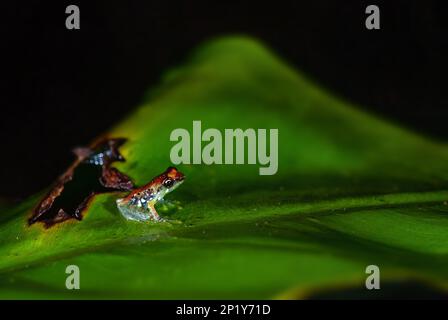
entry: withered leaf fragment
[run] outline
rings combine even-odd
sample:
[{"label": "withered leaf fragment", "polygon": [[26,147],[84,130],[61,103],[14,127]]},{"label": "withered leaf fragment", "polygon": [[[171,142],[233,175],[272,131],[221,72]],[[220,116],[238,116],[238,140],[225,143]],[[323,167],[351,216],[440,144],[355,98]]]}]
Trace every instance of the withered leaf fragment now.
[{"label": "withered leaf fragment", "polygon": [[88,205],[90,201],[96,194],[113,191],[127,191],[133,189],[133,184],[129,177],[110,165],[117,161],[125,161],[118,149],[122,144],[126,142],[126,138],[115,138],[111,139],[104,139],[94,142],[90,147],[79,147],[72,150],[76,156],[75,160],[62,176],[60,176],[51,189],[35,208],[32,215],[28,221],[29,225],[42,221],[47,228],[57,223],[73,218],[81,220],[83,211]]}]

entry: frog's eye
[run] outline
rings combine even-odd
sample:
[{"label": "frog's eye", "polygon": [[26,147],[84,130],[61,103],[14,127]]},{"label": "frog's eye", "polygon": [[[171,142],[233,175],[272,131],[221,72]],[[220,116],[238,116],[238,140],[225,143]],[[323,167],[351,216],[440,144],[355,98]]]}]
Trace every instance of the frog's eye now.
[{"label": "frog's eye", "polygon": [[169,188],[173,185],[174,181],[175,180],[170,179],[166,179],[165,181],[164,179],[163,185],[168,188]]}]

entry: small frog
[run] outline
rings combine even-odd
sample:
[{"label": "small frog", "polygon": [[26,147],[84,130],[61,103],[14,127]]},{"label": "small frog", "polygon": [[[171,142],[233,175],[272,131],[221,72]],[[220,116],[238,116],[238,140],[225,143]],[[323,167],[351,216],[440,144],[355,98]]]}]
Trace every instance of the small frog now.
[{"label": "small frog", "polygon": [[155,208],[155,204],[158,202],[163,201],[164,196],[175,189],[181,184],[183,183],[185,176],[174,167],[170,167],[160,175],[152,179],[152,181],[145,185],[132,191],[130,194],[123,198],[116,200],[117,206],[122,215],[128,220],[141,221],[146,221],[151,220],[159,222],[165,220],[159,216]]}]

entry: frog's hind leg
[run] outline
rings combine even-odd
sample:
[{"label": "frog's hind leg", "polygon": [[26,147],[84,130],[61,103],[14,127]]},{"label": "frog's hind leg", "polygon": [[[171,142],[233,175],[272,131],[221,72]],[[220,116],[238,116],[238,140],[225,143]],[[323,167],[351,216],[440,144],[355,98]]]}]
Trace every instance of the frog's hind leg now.
[{"label": "frog's hind leg", "polygon": [[143,222],[151,220],[158,222],[164,221],[164,219],[159,216],[153,204],[149,204],[145,207],[135,205],[127,204],[123,199],[119,199],[115,202],[117,203],[117,207],[125,219],[136,221]]},{"label": "frog's hind leg", "polygon": [[150,220],[150,216],[148,216],[143,209],[136,206],[137,205],[133,205],[127,204],[123,199],[119,199],[116,201],[117,207],[122,215],[122,216],[128,220],[136,221],[140,221],[141,222]]}]

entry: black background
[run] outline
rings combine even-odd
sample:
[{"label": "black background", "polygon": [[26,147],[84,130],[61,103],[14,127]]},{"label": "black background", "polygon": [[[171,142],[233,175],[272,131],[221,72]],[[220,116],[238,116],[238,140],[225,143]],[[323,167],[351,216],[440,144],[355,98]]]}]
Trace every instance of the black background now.
[{"label": "black background", "polygon": [[[228,1],[71,1],[19,1],[1,5],[2,80],[0,101],[2,110],[1,120],[2,152],[0,167],[0,195],[20,198],[44,188],[60,174],[72,159],[70,148],[86,143],[118,121],[138,104],[147,88],[157,83],[163,71],[182,62],[193,48],[210,37],[234,33],[252,35],[262,40],[294,66],[338,95],[363,106],[372,112],[438,140],[448,141],[446,77],[447,65],[447,11],[442,7],[443,1],[361,1],[333,0],[248,2],[232,3]],[[377,4],[381,11],[381,30],[368,31],[365,27],[365,9],[368,4]],[[65,7],[70,4],[79,5],[81,13],[81,30],[65,29]]]}]

